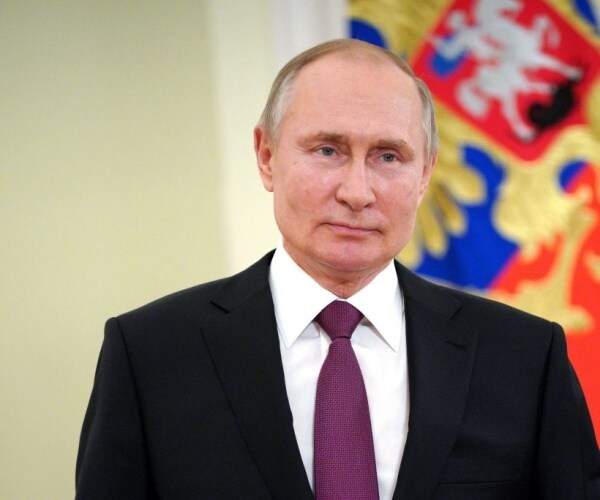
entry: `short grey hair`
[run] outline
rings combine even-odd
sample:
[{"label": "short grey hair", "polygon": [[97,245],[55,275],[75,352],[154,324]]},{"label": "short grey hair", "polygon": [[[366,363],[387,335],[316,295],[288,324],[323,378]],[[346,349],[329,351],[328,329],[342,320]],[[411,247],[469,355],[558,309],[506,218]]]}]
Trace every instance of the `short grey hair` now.
[{"label": "short grey hair", "polygon": [[425,82],[416,76],[408,63],[402,58],[387,50],[368,43],[353,39],[339,39],[326,42],[313,47],[299,54],[289,61],[278,73],[271,88],[267,102],[259,120],[258,124],[276,145],[279,138],[279,128],[282,120],[290,104],[294,81],[302,68],[311,63],[327,55],[334,54],[344,54],[353,57],[364,57],[381,62],[392,62],[413,80],[417,88],[422,103],[422,125],[425,138],[425,159],[427,163],[437,154],[439,143],[432,96]]}]

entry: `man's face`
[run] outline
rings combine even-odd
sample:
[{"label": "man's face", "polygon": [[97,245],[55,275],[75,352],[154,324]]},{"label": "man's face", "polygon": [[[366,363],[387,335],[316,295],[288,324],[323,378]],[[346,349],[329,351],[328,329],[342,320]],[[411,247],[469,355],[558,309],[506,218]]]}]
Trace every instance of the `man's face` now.
[{"label": "man's face", "polygon": [[290,105],[280,125],[278,141],[276,145],[259,129],[255,129],[255,144],[260,172],[265,188],[273,192],[275,217],[286,249],[292,258],[317,281],[327,288],[346,282],[368,283],[406,244],[412,233],[416,211],[428,184],[432,168],[424,159],[424,136],[421,120],[421,102],[414,81],[391,63],[349,58],[335,54],[323,57],[303,68],[294,82]]}]

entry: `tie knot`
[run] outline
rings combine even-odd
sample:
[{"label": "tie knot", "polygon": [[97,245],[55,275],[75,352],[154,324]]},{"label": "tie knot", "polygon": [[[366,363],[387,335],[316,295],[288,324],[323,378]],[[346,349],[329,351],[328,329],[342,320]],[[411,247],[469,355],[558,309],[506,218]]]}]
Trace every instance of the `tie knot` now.
[{"label": "tie knot", "polygon": [[341,337],[345,337],[350,338],[353,332],[363,317],[362,313],[348,302],[336,300],[324,308],[315,318],[317,322],[327,333],[332,340]]}]

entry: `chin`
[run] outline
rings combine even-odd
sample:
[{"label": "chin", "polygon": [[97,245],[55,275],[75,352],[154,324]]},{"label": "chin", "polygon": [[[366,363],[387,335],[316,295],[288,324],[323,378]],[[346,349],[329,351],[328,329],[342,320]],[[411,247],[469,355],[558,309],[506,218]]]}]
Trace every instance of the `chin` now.
[{"label": "chin", "polygon": [[346,254],[342,251],[339,252],[324,260],[331,268],[343,273],[348,274],[367,272],[380,266],[385,265],[389,259],[384,259],[380,256],[376,257],[371,255],[358,255]]}]

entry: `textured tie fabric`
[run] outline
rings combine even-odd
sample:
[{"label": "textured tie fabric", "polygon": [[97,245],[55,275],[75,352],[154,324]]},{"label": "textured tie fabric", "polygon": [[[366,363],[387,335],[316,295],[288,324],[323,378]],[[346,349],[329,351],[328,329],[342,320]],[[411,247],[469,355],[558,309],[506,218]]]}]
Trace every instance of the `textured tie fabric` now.
[{"label": "textured tie fabric", "polygon": [[332,341],[328,354],[322,366],[317,385],[314,428],[314,454],[315,496],[317,500],[365,500],[378,499],[378,489],[374,449],[368,404],[364,382],[357,359],[350,343],[350,337],[364,315],[349,303],[341,301],[334,301],[322,310],[315,320],[326,331]]}]

